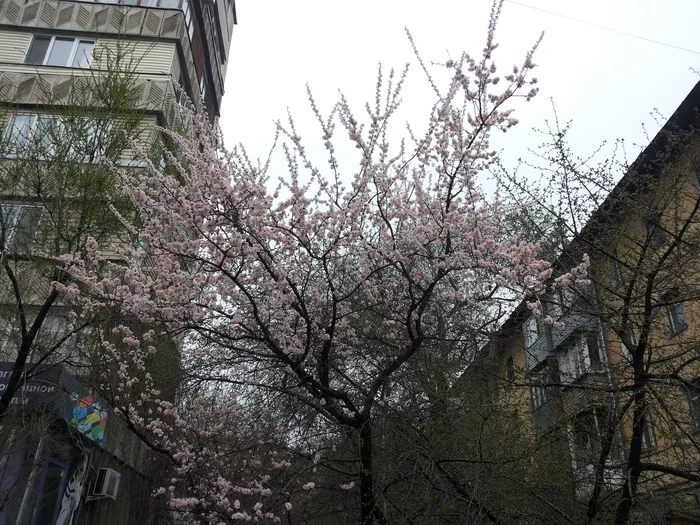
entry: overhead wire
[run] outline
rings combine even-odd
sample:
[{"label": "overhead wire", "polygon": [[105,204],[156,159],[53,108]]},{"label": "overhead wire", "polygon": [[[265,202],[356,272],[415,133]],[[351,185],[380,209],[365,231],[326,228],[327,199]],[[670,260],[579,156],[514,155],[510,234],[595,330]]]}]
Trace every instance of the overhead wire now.
[{"label": "overhead wire", "polygon": [[700,55],[700,51],[695,50],[667,43],[616,29],[580,19],[526,4],[513,0],[505,0],[506,2],[559,17],[605,30],[626,36],[646,41],[652,43],[695,54]]}]

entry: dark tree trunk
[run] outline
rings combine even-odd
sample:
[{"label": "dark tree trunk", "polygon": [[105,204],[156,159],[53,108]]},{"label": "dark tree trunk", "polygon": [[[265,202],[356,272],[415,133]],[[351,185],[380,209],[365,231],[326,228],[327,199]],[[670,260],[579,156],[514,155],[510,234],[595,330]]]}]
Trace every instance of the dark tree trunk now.
[{"label": "dark tree trunk", "polygon": [[641,469],[641,457],[643,441],[643,435],[646,422],[646,402],[644,390],[638,389],[634,395],[634,401],[635,405],[633,421],[632,437],[629,450],[625,480],[625,484],[622,491],[621,499],[616,509],[615,516],[615,525],[625,525],[629,520],[629,516],[637,490]]},{"label": "dark tree trunk", "polygon": [[24,382],[24,374],[27,360],[29,356],[33,341],[25,338],[20,345],[18,355],[15,361],[6,387],[0,399],[0,425],[2,423],[9,410],[12,401],[16,393],[22,386]]},{"label": "dark tree trunk", "polygon": [[372,426],[370,421],[366,420],[360,427],[360,521],[361,525],[386,525],[387,523],[380,509],[378,508],[374,493],[373,478],[373,466],[372,462],[373,458],[372,443]]},{"label": "dark tree trunk", "polygon": [[[58,297],[58,293],[54,289],[48,297],[41,308],[28,331],[24,332],[18,351],[7,385],[0,399],[0,423],[1,425],[8,412],[13,399],[17,391],[21,388],[25,381],[24,375],[26,371],[28,362],[37,334],[55,301]],[[24,310],[17,291],[16,292],[20,314],[24,317]],[[13,275],[9,273],[10,278],[13,279]]]},{"label": "dark tree trunk", "polygon": [[586,523],[589,524],[594,522],[600,510],[601,499],[600,501],[602,489],[604,485],[604,476],[606,468],[606,463],[611,453],[619,423],[618,412],[623,414],[627,411],[632,400],[630,400],[619,410],[615,407],[609,412],[604,435],[601,444],[601,449],[596,469],[596,474],[593,492],[589,501]]}]

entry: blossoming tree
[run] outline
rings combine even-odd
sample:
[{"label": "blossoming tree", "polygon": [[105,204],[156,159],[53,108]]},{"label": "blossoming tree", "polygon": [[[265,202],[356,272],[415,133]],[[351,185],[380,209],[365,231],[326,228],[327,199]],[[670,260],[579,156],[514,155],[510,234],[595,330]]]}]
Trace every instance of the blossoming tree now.
[{"label": "blossoming tree", "polygon": [[[327,156],[319,166],[311,157],[292,120],[278,128],[288,171],[275,179],[269,159],[264,165],[250,161],[243,148],[224,150],[219,130],[212,129],[201,115],[189,114],[190,130],[185,135],[161,130],[170,145],[161,164],[148,161],[148,172],[136,179],[124,173],[122,182],[136,209],[131,223],[136,249],[124,249],[128,265],[107,262],[95,241],[86,259],[69,261],[86,299],[96,306],[108,305],[153,328],[142,335],[124,326],[120,344],[106,344],[105,357],[117,372],[113,402],[141,436],[176,462],[181,482],[221,461],[224,452],[205,452],[218,432],[234,442],[239,429],[220,425],[195,444],[182,444],[202,426],[189,420],[193,409],[186,396],[179,407],[163,401],[149,387],[148,364],[154,332],[165,330],[180,341],[183,382],[198,387],[197,404],[215,393],[217,401],[208,408],[225,423],[245,392],[272,393],[356,435],[361,524],[386,523],[373,487],[373,419],[376,412],[397,400],[381,393],[415,356],[447,343],[457,351],[480,340],[498,324],[506,303],[543,293],[552,274],[548,263],[538,258],[538,246],[503,233],[506,214],[497,197],[489,198],[480,188],[479,179],[499,158],[489,144],[492,131],[505,131],[516,124],[510,104],[515,97],[532,98],[536,93],[531,49],[521,65],[500,77],[493,61],[495,27],[502,4],[493,7],[485,48],[478,58],[467,54],[442,66],[450,74],[442,91],[428,74],[436,93],[424,134],[409,133],[410,140],[393,143],[390,125],[399,107],[406,73],[379,74],[374,102],[365,106],[364,124],[343,96],[324,116],[309,91],[311,107],[318,120]],[[278,512],[262,503],[242,511],[236,494],[267,495],[266,477],[242,486],[238,479],[226,479],[225,468],[211,468],[213,479],[206,483],[207,496],[183,494],[175,482],[170,489],[179,509],[215,523]],[[346,165],[335,147],[343,137],[358,150],[358,163]],[[567,282],[585,275],[584,263],[558,282]]]}]

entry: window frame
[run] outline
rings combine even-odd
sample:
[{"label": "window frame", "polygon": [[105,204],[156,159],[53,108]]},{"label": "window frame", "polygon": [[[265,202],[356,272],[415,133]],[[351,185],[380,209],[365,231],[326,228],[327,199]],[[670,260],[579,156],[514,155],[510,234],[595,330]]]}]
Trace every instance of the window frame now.
[{"label": "window frame", "polygon": [[[581,473],[593,473],[597,461],[604,436],[608,428],[610,413],[609,407],[599,404],[593,404],[579,411],[567,421],[566,425],[573,471]],[[623,453],[620,447],[620,434],[619,421],[617,421],[609,457],[606,460],[606,467],[610,467],[615,457],[620,458]]]},{"label": "window frame", "polygon": [[[0,246],[0,253],[24,254],[30,251],[36,237],[44,212],[44,207],[39,205],[31,204],[7,203],[0,203],[0,238],[3,242]],[[32,209],[39,210],[35,224],[28,224],[32,230],[26,241],[26,245],[19,247],[12,247],[15,242],[19,224],[23,213],[23,209]],[[13,208],[17,210],[11,217],[12,224],[8,225],[5,221],[8,213],[6,208]],[[1,238],[5,235],[5,239]]]},{"label": "window frame", "polygon": [[183,0],[180,9],[182,10],[190,42],[192,41],[194,32],[194,17],[191,5],[191,0]]},{"label": "window frame", "polygon": [[[59,35],[53,35],[41,33],[32,34],[32,38],[30,41],[23,60],[23,64],[39,66],[62,67],[77,69],[90,69],[94,57],[94,49],[96,45],[96,39],[84,38],[76,36],[74,37]],[[54,48],[57,39],[66,40],[73,40],[71,50],[66,64],[46,64]],[[28,61],[32,48],[37,38],[50,38],[49,46],[47,48],[42,59],[41,63],[34,63]],[[87,63],[83,66],[73,64],[75,60],[77,51],[81,43],[92,43],[92,48],[91,52],[87,58]]]},{"label": "window frame", "polygon": [[207,92],[207,87],[206,75],[204,71],[203,71],[200,79],[199,84],[200,91],[202,104],[204,105],[205,103],[205,96]]},{"label": "window frame", "polygon": [[547,401],[548,396],[545,387],[541,386],[533,385],[531,387],[531,396],[533,407],[536,410],[542,407]]},{"label": "window frame", "polygon": [[40,525],[39,518],[42,517],[42,503],[44,497],[52,495],[49,491],[52,488],[48,486],[50,467],[57,467],[61,473],[58,484],[55,488],[55,495],[46,502],[53,505],[47,507],[52,517],[50,523],[55,523],[62,505],[63,494],[65,490],[65,486],[69,479],[69,463],[62,459],[55,457],[50,457],[45,459],[44,463],[42,467],[41,478],[34,503],[35,509],[30,521],[31,525]]},{"label": "window frame", "polygon": [[548,301],[545,301],[546,307],[546,314],[557,320],[564,316],[565,312],[564,301],[561,290],[557,290],[553,292]]},{"label": "window frame", "polygon": [[[630,364],[634,361],[630,350],[620,338],[621,355],[626,364]],[[634,350],[636,353],[636,348],[638,344],[637,336],[634,328],[629,328],[629,334],[631,342],[634,346]]]},{"label": "window frame", "polygon": [[[28,135],[22,139],[21,148],[31,147],[33,140],[36,144],[40,138],[44,142],[44,137],[38,134],[43,132],[40,127],[40,123],[54,121],[53,125],[59,134],[65,132],[65,123],[72,117],[59,114],[54,114],[23,112],[12,113],[5,131],[4,138],[5,144],[10,145],[20,138],[19,132],[23,130],[14,125],[17,116],[30,117],[30,123],[27,127]],[[79,157],[76,152],[75,142],[70,146],[67,152],[68,156],[66,160],[70,160],[81,163],[98,163],[103,161],[109,145],[108,141],[101,145],[100,152],[95,148],[93,158]],[[39,160],[47,160],[55,151],[56,137],[46,134],[52,141],[44,143],[45,150],[35,151],[40,155]],[[79,119],[85,120],[85,125],[92,129],[98,129],[102,120],[107,120],[106,126],[111,130],[113,123],[107,119],[102,119],[98,117],[80,116]],[[23,150],[13,149],[5,152],[5,158],[21,158]],[[17,130],[18,135],[13,138],[13,132]],[[95,136],[94,132],[87,135]]]},{"label": "window frame", "polygon": [[602,354],[602,348],[599,330],[594,329],[590,330],[581,330],[576,332],[557,348],[558,367],[559,369],[561,382],[565,384],[572,384],[585,375],[594,372],[602,372],[605,366]]},{"label": "window frame", "polygon": [[515,364],[513,354],[507,358],[506,363],[506,379],[510,382],[515,381],[516,375]]},{"label": "window frame", "polygon": [[532,347],[537,340],[539,339],[540,335],[540,331],[539,324],[537,319],[533,314],[524,321],[522,327],[523,335],[523,339],[524,345],[526,349]]},{"label": "window frame", "polygon": [[684,307],[684,301],[681,300],[679,291],[675,289],[662,297],[663,303],[667,303],[664,306],[668,320],[671,334],[675,336],[685,331],[688,327],[688,322]]},{"label": "window frame", "polygon": [[663,225],[663,213],[659,210],[654,210],[644,218],[644,230],[648,247],[654,250],[659,248],[666,242],[666,231]]},{"label": "window frame", "polygon": [[644,416],[644,427],[642,430],[642,453],[649,453],[655,451],[657,447],[657,441],[655,431],[655,429],[648,411]]},{"label": "window frame", "polygon": [[666,307],[668,317],[671,330],[674,335],[680,334],[687,329],[688,325],[682,301],[679,301]]}]

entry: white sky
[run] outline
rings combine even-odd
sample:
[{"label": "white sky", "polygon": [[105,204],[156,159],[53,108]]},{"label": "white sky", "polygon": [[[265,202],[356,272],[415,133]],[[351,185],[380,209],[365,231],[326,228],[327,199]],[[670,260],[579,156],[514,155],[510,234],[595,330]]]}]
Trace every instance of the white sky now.
[{"label": "white sky", "polygon": [[[238,25],[234,30],[221,121],[228,146],[242,142],[252,157],[264,157],[273,139],[275,119],[285,119],[288,107],[300,124],[300,136],[320,140],[320,132],[310,117],[304,86],[308,81],[319,100],[322,112],[331,108],[340,88],[357,107],[373,96],[377,64],[400,69],[407,61],[412,64],[402,117],[420,127],[426,123],[425,116],[433,101],[404,34],[404,25],[411,30],[425,61],[445,61],[449,56],[458,57],[462,49],[478,56],[484,42],[491,0],[358,0],[342,2],[331,0],[237,0]],[[573,120],[573,143],[583,156],[602,141],[620,138],[646,145],[640,124],[645,121],[652,136],[659,128],[648,115],[655,107],[668,118],[700,78],[690,67],[700,70],[700,55],[626,36],[505,1],[497,36],[500,46],[494,57],[502,72],[519,62],[542,30],[546,35],[534,59],[541,93],[530,103],[518,102],[515,115],[521,123],[500,142],[506,163],[511,165],[542,139],[531,131],[552,116],[550,97],[554,100],[561,121]],[[518,0],[519,3],[700,52],[700,0]],[[631,161],[640,149],[629,148]]]}]

